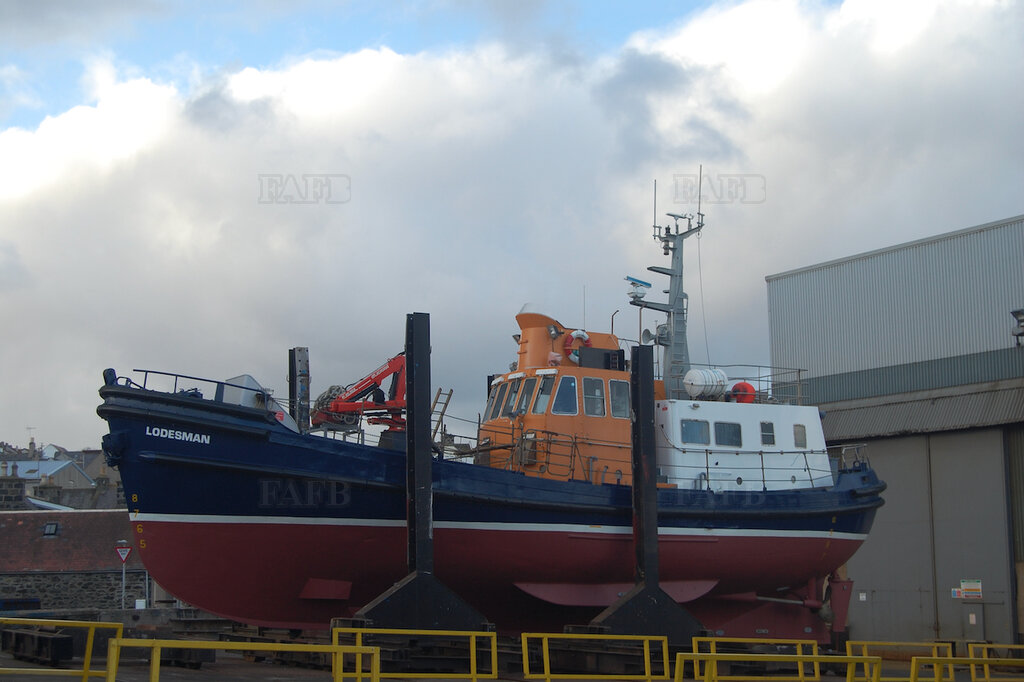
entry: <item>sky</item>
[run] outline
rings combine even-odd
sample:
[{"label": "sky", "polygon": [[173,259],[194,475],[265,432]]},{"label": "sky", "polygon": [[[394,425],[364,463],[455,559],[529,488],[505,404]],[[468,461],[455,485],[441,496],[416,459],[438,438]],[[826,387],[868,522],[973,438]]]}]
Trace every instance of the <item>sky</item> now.
[{"label": "sky", "polygon": [[111,0],[93,2],[16,0],[0,4],[0,440],[24,447],[30,438],[74,449],[98,446],[106,424],[95,414],[104,367],[128,376],[136,367],[224,380],[247,372],[285,397],[289,347],[309,346],[313,394],[355,381],[403,349],[406,313],[430,313],[433,385],[455,391],[449,412],[473,420],[484,404],[486,375],[506,371],[515,357],[516,314],[527,304],[567,325],[636,339],[642,322],[628,304],[626,275],[662,284],[647,266],[668,264],[652,237],[655,195],[659,225],[697,209],[697,171],[705,230],[685,245],[693,362],[769,364],[765,276],[1024,213],[1024,4],[1006,1],[756,0],[729,2],[485,2],[472,0],[217,3]]}]

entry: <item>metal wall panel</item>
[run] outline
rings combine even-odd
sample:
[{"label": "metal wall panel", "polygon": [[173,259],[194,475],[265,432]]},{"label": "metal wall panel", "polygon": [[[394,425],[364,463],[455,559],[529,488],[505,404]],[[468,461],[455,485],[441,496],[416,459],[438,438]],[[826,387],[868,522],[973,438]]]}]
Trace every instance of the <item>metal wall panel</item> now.
[{"label": "metal wall panel", "polygon": [[1018,425],[1006,430],[1006,450],[1008,462],[1008,473],[1011,502],[1011,522],[1013,534],[1014,561],[1024,563],[1024,426]]},{"label": "metal wall panel", "polygon": [[884,494],[885,504],[878,512],[869,538],[847,564],[848,575],[853,581],[853,594],[848,619],[851,639],[898,641],[930,641],[936,638],[936,620],[933,534],[930,519],[930,498],[928,450],[928,436],[917,436],[871,442],[868,451],[872,464],[889,487]]},{"label": "metal wall panel", "polygon": [[[979,639],[965,616],[966,609],[975,609],[976,622],[984,623],[984,639],[999,642],[1015,642],[1012,556],[1010,552],[1003,438],[1002,428],[953,433],[872,441],[868,453],[881,478],[887,482],[886,501],[864,546],[848,563],[848,573],[854,584],[849,620],[852,639],[912,641]],[[955,599],[951,590],[960,587],[960,579],[981,579],[984,594],[981,600]]]},{"label": "metal wall panel", "polygon": [[1024,307],[1024,215],[1002,221],[767,277],[772,366],[806,368],[810,378],[1000,350],[1012,346],[1010,310]]},{"label": "metal wall panel", "polygon": [[[1012,560],[1005,479],[1005,460],[1002,429],[990,429],[930,437],[934,523],[936,531],[935,554],[938,611],[941,630],[937,639],[969,640],[978,639],[996,642],[1015,642],[1015,634],[1012,624],[1014,618]],[[961,579],[981,579],[983,591],[981,600],[953,599],[950,591],[960,586]],[[975,618],[983,622],[985,630],[981,637],[970,629],[964,615],[966,607],[981,607]]]},{"label": "metal wall panel", "polygon": [[1013,539],[1012,548],[1016,581],[1016,627],[1019,641],[1024,622],[1024,584],[1024,424],[1006,428],[1004,433],[1007,462],[1008,484],[1010,499],[1010,525]]},{"label": "metal wall panel", "polygon": [[1015,377],[1024,377],[1024,347],[1011,347],[1005,349],[974,354],[858,371],[807,379],[803,386],[803,394],[809,403],[817,404],[950,387],[993,382]]}]

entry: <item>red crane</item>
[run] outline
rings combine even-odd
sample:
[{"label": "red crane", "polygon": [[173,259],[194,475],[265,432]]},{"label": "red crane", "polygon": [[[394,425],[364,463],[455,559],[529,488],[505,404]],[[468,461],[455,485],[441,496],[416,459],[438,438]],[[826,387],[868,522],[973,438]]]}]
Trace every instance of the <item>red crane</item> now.
[{"label": "red crane", "polygon": [[[349,430],[356,428],[361,417],[366,417],[367,423],[387,426],[391,431],[404,431],[406,423],[404,415],[406,407],[406,366],[404,353],[400,353],[363,378],[348,386],[333,386],[318,397],[310,414],[313,427],[319,427]],[[382,384],[389,376],[393,377],[387,395],[382,388]]]}]

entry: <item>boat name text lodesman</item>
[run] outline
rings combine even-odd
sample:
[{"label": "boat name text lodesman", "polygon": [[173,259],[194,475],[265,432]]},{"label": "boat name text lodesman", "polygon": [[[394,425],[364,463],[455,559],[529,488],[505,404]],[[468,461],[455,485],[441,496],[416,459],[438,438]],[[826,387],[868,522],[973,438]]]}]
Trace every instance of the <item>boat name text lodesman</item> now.
[{"label": "boat name text lodesman", "polygon": [[184,431],[146,426],[145,435],[169,439],[207,444],[211,444],[211,436],[208,434],[202,434]]}]

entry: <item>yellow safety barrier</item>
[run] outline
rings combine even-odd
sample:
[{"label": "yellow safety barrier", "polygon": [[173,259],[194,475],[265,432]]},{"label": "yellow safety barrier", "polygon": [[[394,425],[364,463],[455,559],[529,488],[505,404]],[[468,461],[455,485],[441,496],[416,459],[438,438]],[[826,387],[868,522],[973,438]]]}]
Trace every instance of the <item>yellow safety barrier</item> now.
[{"label": "yellow safety barrier", "polygon": [[[939,682],[938,668],[944,667],[947,660],[942,657],[913,657],[911,663],[911,673],[908,682],[918,682],[923,679],[927,679]],[[1016,658],[1001,658],[969,657],[955,659],[956,664],[972,666],[972,679],[974,678],[974,666],[985,667],[992,666],[1015,667],[1024,667],[1024,659]],[[925,676],[921,674],[923,668],[930,666],[935,669],[933,675]],[[1004,680],[1021,678],[1001,678],[995,679]]]},{"label": "yellow safety barrier", "polygon": [[[670,663],[667,636],[548,633],[521,633],[523,672],[524,679],[543,679],[549,682],[554,679],[619,680],[669,680]],[[616,674],[604,675],[592,672],[584,673],[556,673],[551,670],[550,650],[549,643],[553,639],[580,641],[629,642],[643,642],[644,674]],[[544,672],[531,672],[529,661],[529,639],[540,639]],[[661,673],[653,672],[651,650],[653,644],[660,645],[661,655]]]},{"label": "yellow safety barrier", "polygon": [[[971,678],[972,682],[978,682],[982,680],[989,682],[993,680],[1012,682],[1024,682],[1024,677],[999,675],[994,678],[991,674],[991,667],[995,664],[988,661],[996,659],[989,653],[1024,651],[1024,645],[1010,644],[968,643],[968,656],[972,659],[986,659],[986,663],[979,665],[970,663]],[[980,667],[983,671],[983,676],[978,675],[976,670]],[[1004,658],[1013,658],[1011,655]],[[1015,658],[1012,660],[1024,660]]]},{"label": "yellow safety barrier", "polygon": [[[882,659],[878,656],[857,656],[782,654],[738,653],[692,653],[682,652],[677,654],[674,682],[682,682],[686,679],[685,675],[686,663],[691,662],[694,675],[691,679],[707,682],[716,682],[731,678],[718,675],[718,664],[723,662],[768,663],[772,662],[795,663],[801,671],[806,664],[847,664],[848,670],[864,664],[865,670],[870,670],[869,682],[880,682]],[[703,671],[701,672],[699,661],[704,661]]]},{"label": "yellow safety barrier", "polygon": [[96,629],[108,629],[115,630],[115,638],[121,637],[124,627],[122,623],[91,621],[0,617],[0,625],[36,625],[66,628],[88,628],[87,639],[84,654],[83,665],[81,669],[56,669],[48,668],[44,669],[28,668],[0,668],[0,673],[16,675],[50,675],[81,676],[82,682],[87,682],[90,676],[103,677],[108,673],[106,669],[91,670],[93,645]]},{"label": "yellow safety barrier", "polygon": [[[469,638],[469,671],[465,673],[456,673],[446,672],[440,675],[437,671],[423,672],[379,672],[379,678],[399,678],[403,679],[422,678],[467,679],[474,681],[481,679],[496,679],[498,675],[498,659],[497,636],[496,632],[448,630],[427,630],[337,627],[332,629],[332,643],[337,645],[342,634],[355,635],[355,646],[362,646],[365,636],[390,635],[428,637]],[[482,674],[478,669],[477,645],[478,639],[487,639],[490,644],[490,671]],[[361,663],[357,657],[357,679],[361,679]]]},{"label": "yellow safety barrier", "polygon": [[[819,652],[817,641],[808,639],[793,639],[779,638],[773,639],[730,637],[692,637],[692,652],[718,653],[718,644],[734,644],[780,646],[794,646],[796,654],[816,656]],[[814,661],[812,664],[813,674],[809,676],[805,673],[805,668],[801,664],[797,675],[772,675],[760,674],[751,676],[737,675],[717,675],[719,680],[742,681],[791,682],[795,681],[806,682],[820,682],[821,678],[820,662]],[[700,659],[693,661],[696,667],[695,674],[698,678],[702,675],[699,669]]]},{"label": "yellow safety barrier", "polygon": [[[954,658],[952,642],[911,642],[889,641],[857,641],[851,640],[846,643],[846,655],[854,655],[858,654],[866,656],[871,651],[890,649],[904,650],[909,649],[921,649],[930,650],[931,654],[928,659],[950,659]],[[954,673],[953,664],[939,666],[945,672],[940,676],[938,669],[935,675],[936,682],[954,682]],[[848,668],[847,677],[847,682],[865,682],[867,676],[857,676],[855,668]],[[909,676],[882,676],[880,682],[909,682]]]},{"label": "yellow safety barrier", "polygon": [[[279,651],[332,653],[332,679],[336,682],[341,682],[345,676],[344,667],[344,654],[353,654],[359,657],[369,654],[371,666],[369,675],[371,682],[380,682],[380,650],[376,647],[360,647],[330,644],[312,644],[261,642],[239,642],[186,640],[128,639],[117,638],[109,640],[108,649],[108,665],[106,675],[107,682],[115,682],[121,648],[151,648],[150,663],[150,682],[159,682],[161,652],[161,648],[252,651]],[[349,673],[348,677],[356,676],[356,673]],[[361,669],[357,676],[362,677]]]}]

